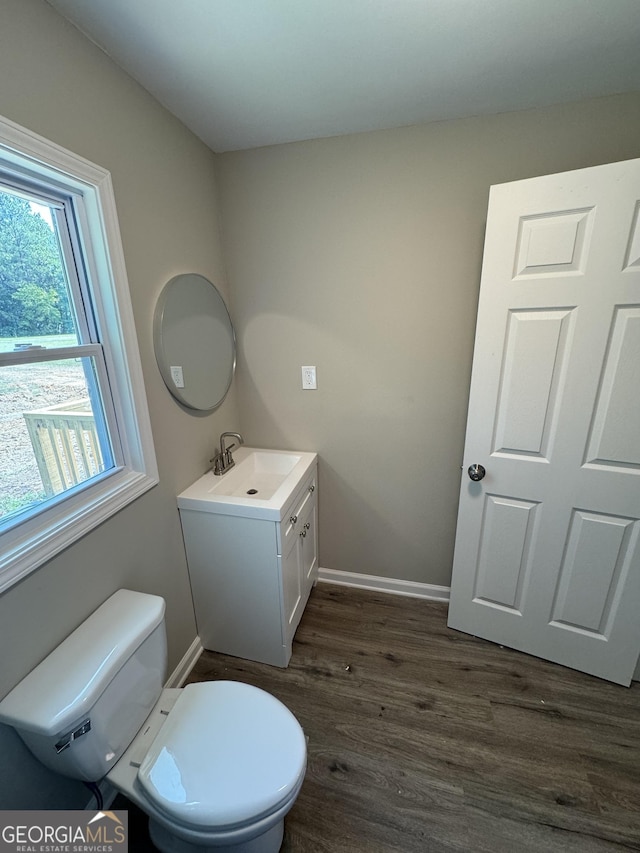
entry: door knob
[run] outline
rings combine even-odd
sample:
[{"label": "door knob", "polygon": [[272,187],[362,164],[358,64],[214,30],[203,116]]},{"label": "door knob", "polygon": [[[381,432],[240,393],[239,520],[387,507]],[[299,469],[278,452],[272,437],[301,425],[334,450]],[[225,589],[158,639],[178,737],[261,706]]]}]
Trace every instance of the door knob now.
[{"label": "door knob", "polygon": [[485,477],[486,471],[484,467],[480,464],[476,463],[471,465],[468,469],[468,475],[472,481],[479,481]]}]

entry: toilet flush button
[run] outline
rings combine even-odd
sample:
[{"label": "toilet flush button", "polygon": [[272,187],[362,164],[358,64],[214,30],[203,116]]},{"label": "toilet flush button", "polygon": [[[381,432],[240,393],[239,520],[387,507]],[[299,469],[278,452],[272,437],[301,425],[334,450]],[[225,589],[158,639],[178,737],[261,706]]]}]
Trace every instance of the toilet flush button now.
[{"label": "toilet flush button", "polygon": [[79,728],[69,732],[60,739],[55,745],[56,752],[59,753],[70,747],[74,740],[83,735],[88,733],[91,729],[91,721],[88,717],[80,726]]}]

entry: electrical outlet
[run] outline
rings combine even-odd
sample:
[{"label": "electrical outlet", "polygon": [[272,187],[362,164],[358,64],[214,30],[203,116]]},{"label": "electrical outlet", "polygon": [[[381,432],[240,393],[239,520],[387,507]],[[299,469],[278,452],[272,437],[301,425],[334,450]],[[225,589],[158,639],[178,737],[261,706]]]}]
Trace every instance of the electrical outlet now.
[{"label": "electrical outlet", "polygon": [[302,372],[302,390],[317,390],[316,367],[314,366],[302,366],[301,370]]},{"label": "electrical outlet", "polygon": [[170,371],[173,382],[176,388],[184,388],[184,383],[183,370],[182,366],[171,366]]}]

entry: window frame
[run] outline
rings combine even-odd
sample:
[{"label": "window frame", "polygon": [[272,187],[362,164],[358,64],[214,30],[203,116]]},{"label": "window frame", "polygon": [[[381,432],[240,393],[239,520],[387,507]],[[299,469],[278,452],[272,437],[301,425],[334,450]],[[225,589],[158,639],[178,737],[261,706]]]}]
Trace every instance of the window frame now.
[{"label": "window frame", "polygon": [[93,313],[103,351],[109,391],[115,414],[116,430],[111,439],[119,445],[118,464],[88,481],[62,493],[19,523],[0,534],[0,594],[139,497],[159,482],[153,439],[111,177],[107,170],[0,116],[0,168],[21,181],[32,181],[71,195],[79,239],[77,248],[86,266],[85,273],[92,300]]}]

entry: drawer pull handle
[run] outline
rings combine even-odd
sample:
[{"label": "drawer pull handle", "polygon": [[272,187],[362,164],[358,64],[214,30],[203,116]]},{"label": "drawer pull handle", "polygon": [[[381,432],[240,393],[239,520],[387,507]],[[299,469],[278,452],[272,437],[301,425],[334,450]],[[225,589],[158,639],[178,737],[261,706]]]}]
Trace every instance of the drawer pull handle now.
[{"label": "drawer pull handle", "polygon": [[304,528],[305,530],[309,530],[310,526],[310,522],[308,522],[304,524]]},{"label": "drawer pull handle", "polygon": [[289,520],[292,525],[295,525],[297,521],[297,515],[292,515]]},{"label": "drawer pull handle", "polygon": [[307,534],[307,532],[306,530],[302,530],[299,535],[301,538],[305,538]]},{"label": "drawer pull handle", "polygon": [[315,488],[315,485],[313,484],[308,487],[308,491],[311,493],[314,492]]}]

